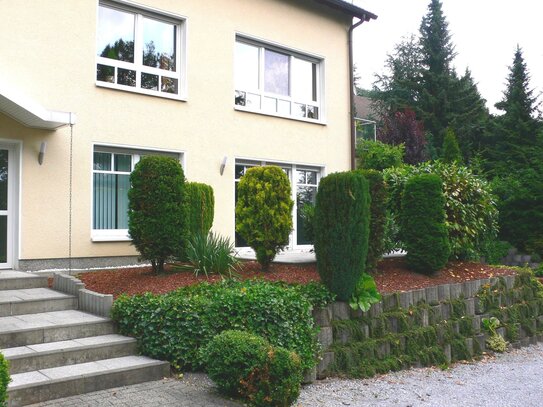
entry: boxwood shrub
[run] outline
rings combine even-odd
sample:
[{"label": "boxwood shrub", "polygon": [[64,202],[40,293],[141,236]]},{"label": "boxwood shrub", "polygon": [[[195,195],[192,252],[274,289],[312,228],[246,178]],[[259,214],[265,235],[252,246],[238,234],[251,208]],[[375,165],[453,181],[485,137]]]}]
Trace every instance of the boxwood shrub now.
[{"label": "boxwood shrub", "polygon": [[298,286],[254,280],[240,282],[228,279],[214,284],[205,283],[181,288],[173,292],[162,295],[144,294],[131,297],[121,295],[114,303],[112,315],[119,325],[120,332],[137,338],[142,352],[146,355],[171,362],[174,367],[189,370],[200,370],[204,366],[199,350],[216,335],[226,330],[243,330],[263,337],[274,346],[279,346],[295,352],[300,356],[303,369],[310,368],[315,365],[318,348],[315,338],[316,329],[311,313],[312,305],[321,306],[331,301],[332,297],[321,284],[314,284],[306,288]]},{"label": "boxwood shrub", "polygon": [[8,361],[4,357],[2,353],[0,353],[0,406],[4,406],[7,401],[7,388],[10,381],[9,366]]},{"label": "boxwood shrub", "polygon": [[298,398],[302,376],[302,370],[299,356],[280,347],[273,347],[263,338],[246,332],[229,330],[215,336],[201,351],[207,372],[212,380],[216,383],[220,391],[229,395],[243,398],[249,405],[262,406],[289,406]]}]

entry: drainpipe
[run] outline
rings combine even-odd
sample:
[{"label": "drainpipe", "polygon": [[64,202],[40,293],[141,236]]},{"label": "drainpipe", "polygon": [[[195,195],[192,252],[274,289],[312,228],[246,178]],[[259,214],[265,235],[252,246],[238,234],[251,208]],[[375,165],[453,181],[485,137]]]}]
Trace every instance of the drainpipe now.
[{"label": "drainpipe", "polygon": [[348,31],[349,64],[349,84],[350,106],[350,136],[351,158],[351,170],[356,169],[356,155],[355,151],[356,147],[356,129],[354,105],[355,103],[354,98],[355,94],[354,87],[354,75],[353,46],[353,32],[355,28],[356,28],[365,21],[361,19],[356,23],[351,26]]}]

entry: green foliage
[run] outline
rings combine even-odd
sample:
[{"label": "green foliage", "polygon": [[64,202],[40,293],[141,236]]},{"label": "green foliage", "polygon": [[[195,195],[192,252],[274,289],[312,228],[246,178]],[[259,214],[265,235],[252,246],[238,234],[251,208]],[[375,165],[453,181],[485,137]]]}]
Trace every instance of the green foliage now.
[{"label": "green foliage", "polygon": [[267,339],[274,346],[280,346],[297,353],[300,357],[304,370],[315,365],[318,348],[315,338],[316,331],[311,313],[314,301],[324,304],[331,299],[322,286],[315,285],[310,288],[316,293],[311,294],[309,289],[285,284],[254,280],[240,281],[227,279],[213,284],[204,283],[181,288],[173,292],[162,295],[143,294],[131,297],[121,296],[114,302],[112,316],[119,325],[120,332],[137,338],[143,354],[163,360],[169,360],[175,368],[201,370],[202,360],[198,350],[204,346],[216,335],[226,330],[244,330]]},{"label": "green foliage", "polygon": [[372,276],[364,272],[358,282],[349,302],[351,308],[355,309],[359,309],[365,312],[369,310],[372,304],[378,303],[381,299],[381,295],[378,291],[375,281]]},{"label": "green foliage", "polygon": [[274,166],[263,166],[248,169],[246,173],[240,180],[238,186],[238,200],[236,206],[236,230],[255,251],[257,260],[261,264],[263,271],[267,270],[278,252],[288,243],[289,234],[292,229],[292,214],[293,202],[291,198],[291,189],[288,177],[280,167]]},{"label": "green foliage", "polygon": [[214,195],[212,187],[206,184],[193,182],[188,182],[185,186],[187,196],[188,210],[188,228],[190,236],[198,234],[204,236],[208,234],[212,226],[214,217]]},{"label": "green foliage", "polygon": [[249,405],[258,406],[288,407],[296,400],[299,394],[302,377],[300,358],[294,353],[279,347],[273,347],[264,339],[247,332],[230,330],[216,336],[201,350],[207,371],[210,377],[217,385],[220,391],[228,395],[242,397]]},{"label": "green foliage", "polygon": [[356,155],[358,159],[358,168],[365,169],[371,169],[381,171],[384,169],[388,168],[401,166],[404,153],[404,146],[402,145],[395,146],[383,143],[379,141],[359,140],[356,147]]},{"label": "green foliage", "polygon": [[[424,163],[416,167],[407,166],[400,168],[390,169],[383,172],[389,193],[389,198],[387,206],[391,214],[392,219],[397,222],[400,211],[401,198],[406,184],[411,177],[421,174],[436,174],[443,180],[443,190],[446,200],[445,208],[446,214],[446,221],[452,256],[456,258],[478,258],[484,252],[487,242],[495,238],[498,228],[498,213],[496,201],[489,184],[482,178],[473,174],[471,170],[466,167],[456,163],[448,164],[439,161],[431,163]],[[402,240],[401,235],[398,240]]]},{"label": "green foliage", "polygon": [[365,269],[368,247],[370,212],[369,182],[358,171],[347,172],[330,174],[321,180],[317,193],[316,202],[314,227],[315,237],[315,249],[317,261],[317,268],[322,281],[331,292],[337,295],[338,300],[348,301],[356,285]]},{"label": "green foliage", "polygon": [[7,402],[8,395],[7,394],[7,389],[8,385],[11,380],[9,373],[9,364],[8,362],[0,351],[0,406],[4,406]]},{"label": "green foliage", "polygon": [[442,154],[442,158],[444,163],[459,163],[462,161],[462,157],[461,153],[456,136],[452,128],[448,128],[446,131],[445,136],[443,143]]},{"label": "green foliage", "polygon": [[450,248],[445,221],[445,198],[442,191],[442,180],[436,174],[423,174],[414,176],[407,181],[402,200],[401,220],[400,224],[407,251],[406,260],[409,267],[417,272],[431,274],[443,268],[447,263],[450,253]]},{"label": "green foliage", "polygon": [[184,187],[185,181],[183,170],[179,162],[173,158],[161,156],[146,156],[139,161],[130,176],[131,187],[128,192],[129,206],[129,233],[132,239],[132,243],[139,252],[141,258],[150,261],[156,273],[163,272],[164,261],[175,255],[182,256],[186,247],[187,229],[187,216]]},{"label": "green foliage", "polygon": [[226,237],[211,232],[205,235],[197,233],[190,236],[187,245],[186,254],[186,258],[195,274],[204,273],[206,277],[210,274],[218,274],[222,276],[226,275],[231,276],[239,264],[239,262],[234,256],[234,244]]},{"label": "green foliage", "polygon": [[362,175],[369,181],[369,190],[371,199],[370,208],[370,226],[368,246],[368,251],[366,263],[366,271],[370,272],[375,269],[384,252],[384,238],[386,219],[386,201],[387,195],[386,186],[384,182],[382,173],[375,170],[361,170]]},{"label": "green foliage", "polygon": [[500,335],[496,334],[489,337],[486,341],[487,348],[488,348],[496,352],[502,353],[506,351],[507,347],[507,343],[504,338]]},{"label": "green foliage", "polygon": [[485,330],[493,336],[497,334],[496,330],[500,327],[500,323],[499,319],[495,317],[490,317],[492,318],[482,318],[482,325],[484,330]]},{"label": "green foliage", "polygon": [[308,203],[299,208],[301,218],[303,219],[303,226],[305,238],[309,241],[314,241],[314,223],[315,205]]},{"label": "green foliage", "polygon": [[503,258],[506,257],[511,246],[508,242],[502,241],[495,239],[488,239],[482,243],[480,254],[484,259],[487,264],[501,264]]}]

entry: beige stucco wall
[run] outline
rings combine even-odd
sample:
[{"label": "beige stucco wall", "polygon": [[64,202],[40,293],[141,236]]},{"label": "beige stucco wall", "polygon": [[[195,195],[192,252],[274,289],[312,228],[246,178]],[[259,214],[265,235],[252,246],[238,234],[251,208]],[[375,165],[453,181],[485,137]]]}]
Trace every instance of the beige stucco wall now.
[{"label": "beige stucco wall", "polygon": [[[139,0],[142,4],[186,16],[188,36],[188,96],[185,102],[97,87],[95,83],[96,24],[97,0],[0,0],[0,56],[0,77],[48,109],[76,112],[78,123],[74,126],[73,211],[73,257],[130,255],[135,253],[127,242],[95,243],[91,241],[92,143],[122,144],[144,148],[151,147],[184,151],[186,176],[191,181],[205,182],[213,186],[216,198],[215,230],[225,235],[234,236],[234,163],[236,156],[325,166],[327,173],[349,169],[349,118],[347,29],[350,19],[312,1],[256,0]],[[236,31],[324,57],[326,121],[325,125],[272,117],[233,110],[233,57]],[[68,254],[68,223],[69,127],[52,132],[27,128],[0,113],[0,139],[19,139],[23,141],[21,193],[20,259],[65,258]],[[45,162],[41,167],[37,162],[38,147],[43,139],[48,142]],[[218,174],[222,156],[229,157],[223,177]]]}]

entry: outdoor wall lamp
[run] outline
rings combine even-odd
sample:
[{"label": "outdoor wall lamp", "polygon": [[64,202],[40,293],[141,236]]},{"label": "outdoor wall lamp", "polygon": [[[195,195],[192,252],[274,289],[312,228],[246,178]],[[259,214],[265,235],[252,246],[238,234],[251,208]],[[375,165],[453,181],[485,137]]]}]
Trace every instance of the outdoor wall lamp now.
[{"label": "outdoor wall lamp", "polygon": [[225,167],[227,162],[227,156],[224,156],[221,163],[220,168],[220,175],[222,176],[224,172]]},{"label": "outdoor wall lamp", "polygon": [[41,166],[43,163],[46,150],[47,142],[43,141],[40,146],[40,148],[38,156],[38,162]]}]

